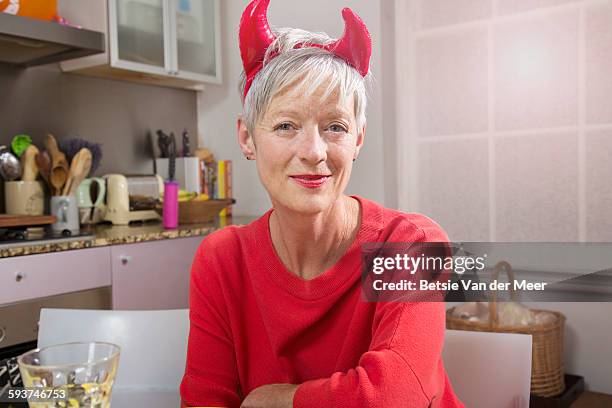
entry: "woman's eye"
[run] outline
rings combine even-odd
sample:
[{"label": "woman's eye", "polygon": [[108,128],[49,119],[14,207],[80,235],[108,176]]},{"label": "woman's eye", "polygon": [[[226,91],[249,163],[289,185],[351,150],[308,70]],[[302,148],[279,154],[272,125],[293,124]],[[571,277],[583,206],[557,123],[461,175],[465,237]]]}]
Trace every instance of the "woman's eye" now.
[{"label": "woman's eye", "polygon": [[289,123],[283,123],[279,125],[278,125],[275,130],[279,130],[286,131],[292,130],[293,126]]},{"label": "woman's eye", "polygon": [[338,124],[333,124],[328,128],[333,132],[347,132],[347,130],[342,126]]}]

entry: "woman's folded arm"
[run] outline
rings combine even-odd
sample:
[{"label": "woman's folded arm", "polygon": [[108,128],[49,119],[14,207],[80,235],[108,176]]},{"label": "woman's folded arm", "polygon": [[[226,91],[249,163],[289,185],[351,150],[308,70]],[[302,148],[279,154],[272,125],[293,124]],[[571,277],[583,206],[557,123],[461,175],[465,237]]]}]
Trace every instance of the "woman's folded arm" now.
[{"label": "woman's folded arm", "polygon": [[225,307],[217,301],[221,289],[216,277],[207,261],[205,240],[200,246],[194,259],[191,270],[190,289],[190,330],[188,343],[186,368],[180,389],[183,406],[204,406],[237,407],[240,403],[237,369],[234,348]]},{"label": "woman's folded arm", "polygon": [[336,372],[329,377],[305,382],[298,387],[294,397],[294,407],[300,408],[333,406],[350,407],[428,407],[441,398],[445,390],[446,380],[441,359],[444,331],[444,302],[422,303],[388,303],[380,305],[379,315],[370,350],[363,354],[357,367],[344,372]]}]

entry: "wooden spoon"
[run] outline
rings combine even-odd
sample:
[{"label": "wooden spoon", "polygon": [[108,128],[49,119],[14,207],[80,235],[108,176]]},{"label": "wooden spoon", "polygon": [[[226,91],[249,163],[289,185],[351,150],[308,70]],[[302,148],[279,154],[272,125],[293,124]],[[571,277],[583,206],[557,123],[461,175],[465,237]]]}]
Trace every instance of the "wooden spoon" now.
[{"label": "wooden spoon", "polygon": [[50,155],[51,160],[50,181],[56,192],[60,193],[67,179],[68,173],[68,163],[64,154],[59,149],[56,140],[53,135],[47,134],[44,140],[44,144]]},{"label": "wooden spoon", "polygon": [[48,152],[45,150],[37,154],[35,158],[36,164],[40,174],[49,187],[51,191],[52,195],[56,195],[55,188],[51,185],[50,180],[51,161]]},{"label": "wooden spoon", "polygon": [[38,169],[36,165],[35,157],[39,152],[38,148],[34,145],[29,145],[21,157],[22,171],[22,181],[35,181],[38,175]]},{"label": "wooden spoon", "polygon": [[73,158],[70,169],[68,180],[63,190],[63,195],[71,195],[75,194],[78,187],[90,172],[92,163],[92,155],[90,150],[86,148],[81,148]]}]

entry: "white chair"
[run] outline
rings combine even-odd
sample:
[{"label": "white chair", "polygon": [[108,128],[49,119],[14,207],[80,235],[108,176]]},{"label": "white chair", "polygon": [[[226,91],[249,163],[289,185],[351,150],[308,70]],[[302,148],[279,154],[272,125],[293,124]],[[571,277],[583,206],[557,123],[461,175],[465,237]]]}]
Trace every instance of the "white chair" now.
[{"label": "white chair", "polygon": [[[184,371],[189,325],[188,310],[127,311],[76,310],[70,309],[42,309],[38,337],[39,347],[75,341],[105,341],[117,344],[122,348],[119,368],[113,392],[112,408],[135,407],[162,408],[178,406],[180,399],[178,389]],[[529,399],[531,364],[531,335],[489,333],[446,330],[443,354],[444,363],[454,390],[468,408],[521,408],[529,406]]]},{"label": "white chair", "polygon": [[444,363],[451,383],[456,394],[466,407],[475,408],[525,408],[529,407],[531,367],[532,339],[530,335],[463,331],[459,330],[446,330],[443,357]]},{"label": "white chair", "polygon": [[38,337],[39,347],[69,342],[86,341],[102,341],[114,343],[121,347],[120,363],[113,391],[112,404],[113,408],[129,407],[174,407],[180,405],[179,386],[184,371],[189,329],[188,310],[122,311],[108,310],[41,309]]}]

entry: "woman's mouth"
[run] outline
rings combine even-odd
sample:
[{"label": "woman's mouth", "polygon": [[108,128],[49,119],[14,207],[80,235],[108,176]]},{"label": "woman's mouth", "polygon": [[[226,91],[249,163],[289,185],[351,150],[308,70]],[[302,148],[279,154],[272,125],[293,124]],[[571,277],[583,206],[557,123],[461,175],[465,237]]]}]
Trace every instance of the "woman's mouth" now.
[{"label": "woman's mouth", "polygon": [[301,175],[290,176],[290,178],[300,185],[304,187],[313,189],[318,188],[324,185],[331,176],[329,175],[319,175],[303,174]]}]

